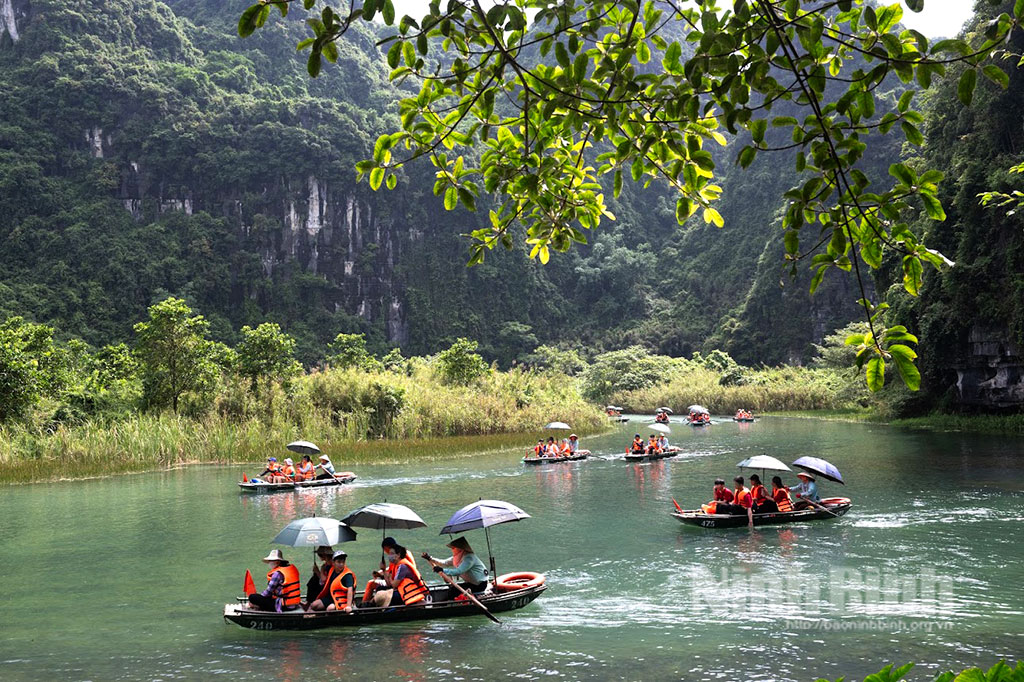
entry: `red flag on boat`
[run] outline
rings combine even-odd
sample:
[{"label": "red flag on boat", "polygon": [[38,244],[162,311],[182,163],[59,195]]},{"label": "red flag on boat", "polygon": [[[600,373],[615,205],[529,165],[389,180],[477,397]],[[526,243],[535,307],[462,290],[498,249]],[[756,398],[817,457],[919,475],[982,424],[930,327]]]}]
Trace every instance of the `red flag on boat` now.
[{"label": "red flag on boat", "polygon": [[677,511],[681,513],[683,510],[681,507],[674,498],[672,498],[673,504],[674,504]]},{"label": "red flag on boat", "polygon": [[256,592],[255,585],[253,579],[249,570],[247,568],[245,575],[243,590],[246,595],[252,594]]},{"label": "red flag on boat", "polygon": [[247,476],[243,471],[243,483],[248,482],[248,480]]}]

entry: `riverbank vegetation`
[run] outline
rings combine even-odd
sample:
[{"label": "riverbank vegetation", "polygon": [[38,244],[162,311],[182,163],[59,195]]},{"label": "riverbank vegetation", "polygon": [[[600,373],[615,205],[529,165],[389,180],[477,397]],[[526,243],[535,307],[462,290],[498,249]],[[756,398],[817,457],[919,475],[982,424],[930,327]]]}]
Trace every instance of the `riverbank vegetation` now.
[{"label": "riverbank vegetation", "polygon": [[[235,349],[206,339],[208,324],[180,299],[170,298],[149,308],[149,318],[135,327],[139,342],[134,350],[123,344],[94,349],[80,341],[58,342],[53,329],[12,317],[0,326],[0,479],[9,482],[145,470],[184,463],[250,461],[278,452],[286,441],[301,438],[315,440],[345,461],[381,461],[402,452],[421,455],[443,450],[431,440],[449,437],[492,437],[502,434],[535,434],[548,420],[566,421],[582,433],[595,432],[605,424],[599,409],[581,398],[574,380],[555,370],[536,371],[521,367],[499,372],[476,353],[476,343],[462,338],[437,356],[405,358],[397,349],[378,359],[367,351],[362,335],[337,335],[326,363],[305,369],[292,358],[295,342],[272,323],[242,330],[243,341]],[[471,441],[474,449],[509,445],[509,439]]]}]

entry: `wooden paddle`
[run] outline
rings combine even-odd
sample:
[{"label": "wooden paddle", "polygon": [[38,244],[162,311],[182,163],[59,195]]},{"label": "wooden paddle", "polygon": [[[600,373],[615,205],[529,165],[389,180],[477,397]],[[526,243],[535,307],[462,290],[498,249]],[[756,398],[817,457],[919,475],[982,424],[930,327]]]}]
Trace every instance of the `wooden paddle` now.
[{"label": "wooden paddle", "polygon": [[490,620],[497,624],[501,624],[501,621],[497,618],[471,593],[465,589],[442,571],[438,573],[445,582],[459,590],[462,594],[479,607]]},{"label": "wooden paddle", "polygon": [[800,498],[806,500],[810,504],[815,507],[820,509],[836,517],[840,515],[833,512],[824,506],[817,502],[806,498]]}]

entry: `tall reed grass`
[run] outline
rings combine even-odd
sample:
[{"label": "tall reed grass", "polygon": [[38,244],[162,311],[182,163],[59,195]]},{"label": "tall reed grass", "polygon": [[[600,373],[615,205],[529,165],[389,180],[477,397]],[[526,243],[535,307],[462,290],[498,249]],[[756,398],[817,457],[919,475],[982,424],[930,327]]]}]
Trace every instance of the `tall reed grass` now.
[{"label": "tall reed grass", "polygon": [[[221,387],[208,412],[195,418],[171,414],[137,414],[111,421],[98,419],[75,424],[0,426],[0,483],[83,477],[150,470],[200,462],[213,463],[256,462],[283,451],[284,444],[297,439],[311,440],[341,462],[390,462],[523,446],[534,441],[546,421],[566,421],[582,434],[595,432],[607,426],[601,411],[581,399],[572,380],[564,377],[537,375],[520,371],[494,372],[472,386],[448,386],[439,382],[428,367],[420,366],[411,375],[340,370],[316,371],[299,379],[287,393],[280,386],[256,398],[238,381]],[[389,411],[398,400],[402,408]]]}]

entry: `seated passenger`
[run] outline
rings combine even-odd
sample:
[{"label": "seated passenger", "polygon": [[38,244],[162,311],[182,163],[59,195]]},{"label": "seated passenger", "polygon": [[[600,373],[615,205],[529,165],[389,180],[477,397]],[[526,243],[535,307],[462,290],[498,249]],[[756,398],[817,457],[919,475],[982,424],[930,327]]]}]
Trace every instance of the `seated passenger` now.
[{"label": "seated passenger", "polygon": [[651,434],[645,449],[646,454],[661,454],[661,449],[654,434]]},{"label": "seated passenger", "polygon": [[553,437],[549,437],[545,446],[545,456],[550,457],[559,457],[559,452],[557,444],[555,442]]},{"label": "seated passenger", "polygon": [[540,457],[544,452],[544,443],[543,439],[540,439],[533,449],[534,457]]},{"label": "seated passenger", "polygon": [[640,434],[635,434],[634,439],[628,451],[634,454],[643,454],[645,451],[645,445],[643,440]]},{"label": "seated passenger", "polygon": [[562,439],[559,449],[560,456],[568,456],[572,454],[572,450],[568,439]]},{"label": "seated passenger", "polygon": [[346,566],[347,552],[340,550],[333,554],[333,568],[335,574],[329,586],[331,603],[326,606],[326,611],[342,611],[351,612],[355,607],[355,593],[357,581],[354,573]]},{"label": "seated passenger", "polygon": [[276,474],[268,479],[273,483],[284,483],[293,482],[295,471],[293,461],[291,458],[285,458],[284,464]]},{"label": "seated passenger", "polygon": [[388,589],[377,590],[373,597],[374,604],[378,606],[390,606],[411,605],[430,600],[429,589],[421,577],[413,557],[406,548],[400,545],[392,538],[388,537],[383,541],[382,546],[387,551],[388,567],[385,571],[377,571],[374,575],[382,579]]},{"label": "seated passenger", "polygon": [[[306,600],[309,610],[324,610],[327,602],[326,598],[329,594],[329,586],[332,578],[334,549],[330,546],[317,546],[316,555],[323,563],[319,568],[314,560],[312,574],[306,585]],[[321,600],[320,608],[315,607],[317,600]]]},{"label": "seated passenger", "polygon": [[777,512],[778,508],[774,500],[768,496],[767,490],[756,473],[750,476],[751,486],[750,494],[753,500],[753,508],[755,513],[764,513]]},{"label": "seated passenger", "polygon": [[772,497],[776,504],[779,511],[784,512],[793,511],[793,505],[789,493],[789,489],[783,485],[780,476],[774,476],[772,479],[773,488]]},{"label": "seated passenger", "polygon": [[267,465],[263,472],[258,475],[260,478],[266,476],[268,481],[277,474],[280,469],[276,457],[267,457]]},{"label": "seated passenger", "polygon": [[[462,536],[451,541],[446,546],[452,549],[452,557],[441,560],[435,559],[425,552],[421,555],[433,566],[434,572],[440,572],[458,579],[462,588],[475,594],[479,594],[485,591],[488,586],[487,571],[483,562],[475,554],[469,544]],[[447,600],[454,600],[462,594],[456,587],[449,587]]]},{"label": "seated passenger", "polygon": [[267,588],[259,593],[248,594],[249,604],[258,610],[282,612],[299,608],[301,600],[301,586],[298,568],[285,560],[280,550],[274,549],[262,561],[268,564],[270,569],[267,574]]},{"label": "seated passenger", "polygon": [[706,513],[711,514],[727,514],[731,513],[731,508],[734,497],[733,492],[726,487],[724,479],[719,478],[714,480],[713,491],[713,501],[702,506],[702,510]]},{"label": "seated passenger", "polygon": [[298,481],[306,481],[313,480],[314,476],[314,467],[309,456],[307,455],[303,455],[302,459],[296,469],[295,480]]}]

